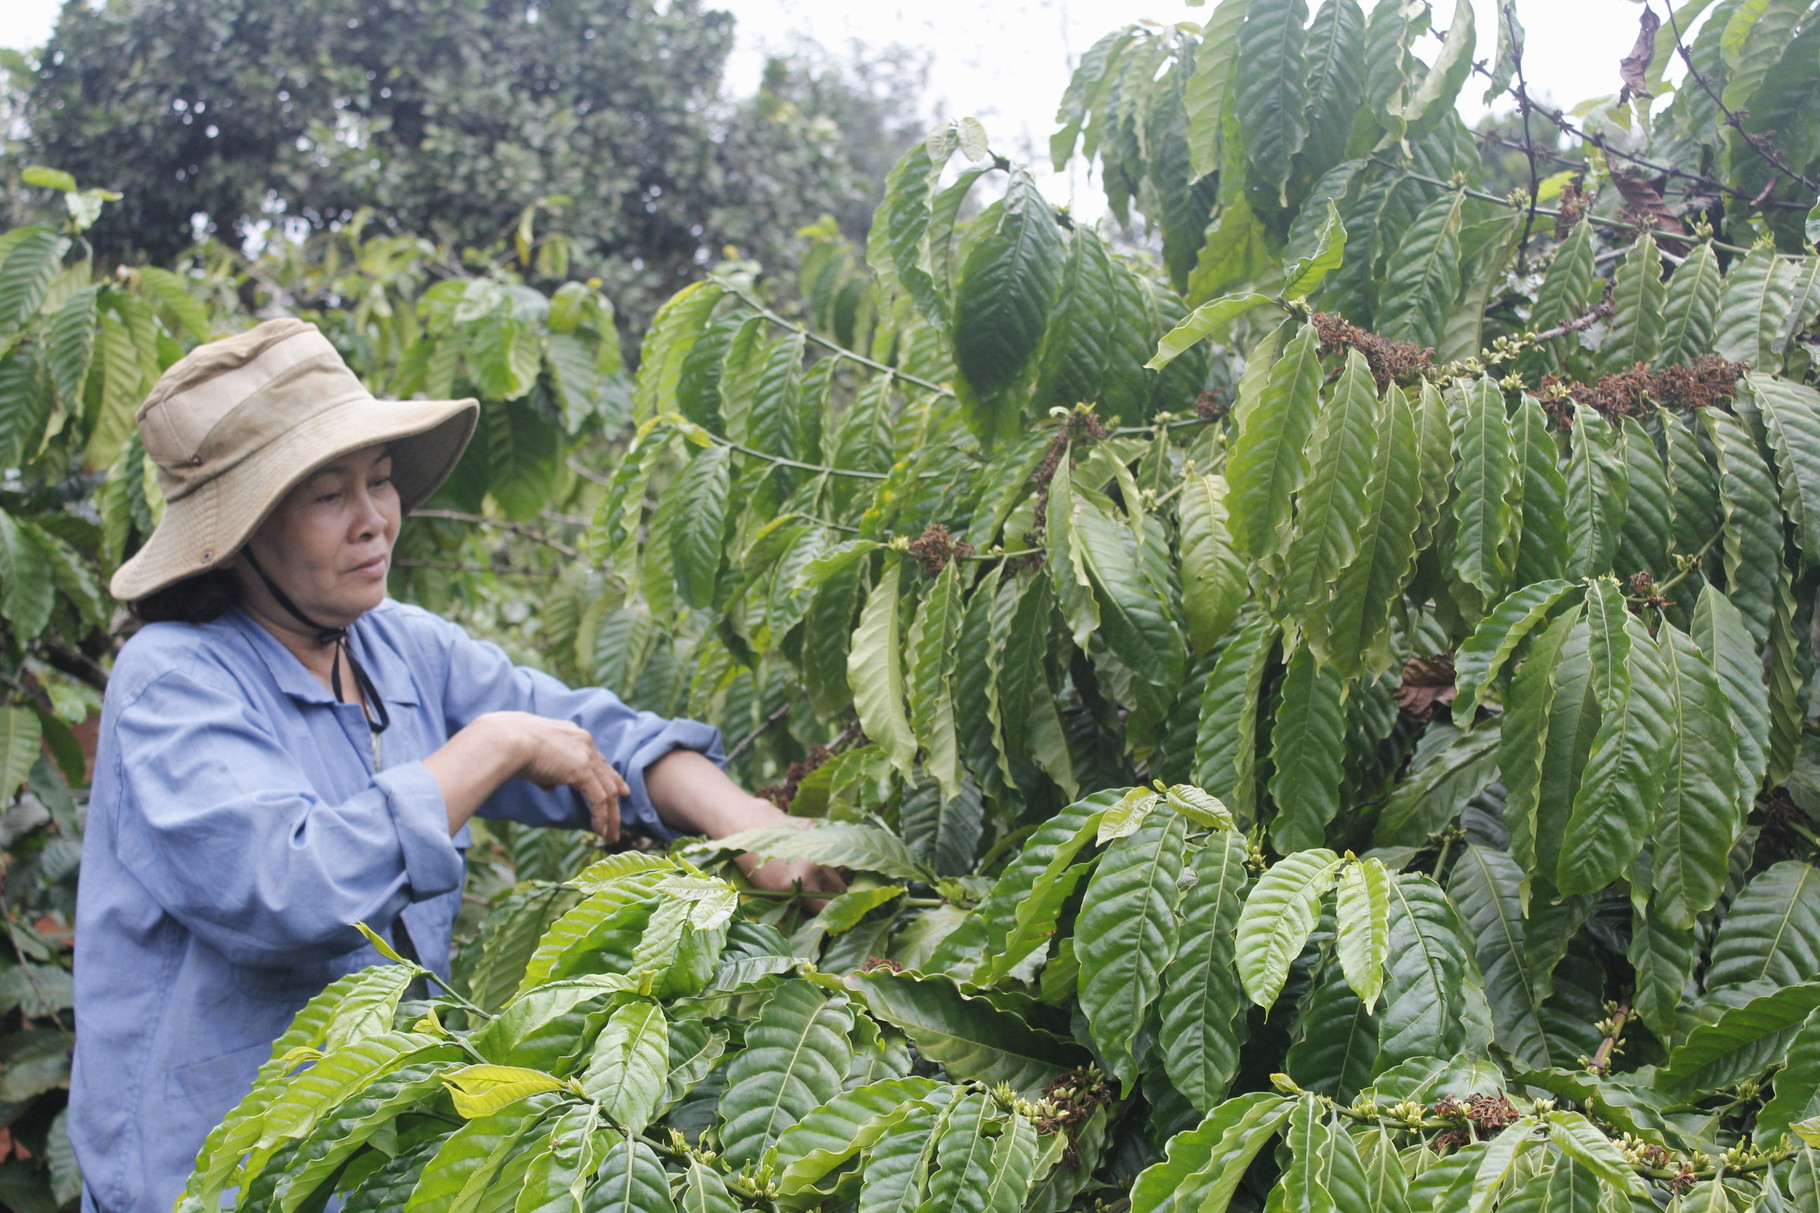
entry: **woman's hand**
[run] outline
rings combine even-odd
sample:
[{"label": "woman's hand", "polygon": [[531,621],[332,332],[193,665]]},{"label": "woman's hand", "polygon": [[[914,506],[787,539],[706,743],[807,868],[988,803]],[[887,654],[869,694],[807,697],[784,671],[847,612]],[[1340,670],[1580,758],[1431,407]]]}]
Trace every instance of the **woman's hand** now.
[{"label": "woman's hand", "polygon": [[[838,871],[807,860],[774,859],[761,863],[756,856],[747,854],[736,857],[735,861],[754,888],[779,892],[801,891],[827,893],[830,897],[844,892],[847,886]],[[759,801],[753,810],[754,815],[763,819],[754,821],[754,825],[791,825],[797,828],[808,828],[813,824],[810,820],[785,814],[767,802]],[[827,898],[806,898],[800,903],[806,912],[817,913],[827,904]]]},{"label": "woman's hand", "polygon": [[545,789],[573,786],[589,806],[592,828],[607,844],[619,841],[621,830],[619,798],[630,794],[626,782],[601,754],[590,731],[569,721],[551,719],[524,712],[506,711],[487,714],[473,723],[494,731],[517,760],[510,776],[526,779]]},{"label": "woman's hand", "polygon": [[[811,824],[807,819],[794,817],[766,801],[741,790],[718,766],[696,751],[677,749],[654,762],[645,769],[645,786],[662,819],[674,829],[720,838],[752,828],[792,825],[803,828]],[[785,893],[799,886],[805,891],[836,894],[846,889],[839,872],[808,861],[772,860],[764,863],[752,855],[741,855],[736,861],[756,888]],[[825,904],[825,898],[805,901],[805,909],[815,913]]]}]

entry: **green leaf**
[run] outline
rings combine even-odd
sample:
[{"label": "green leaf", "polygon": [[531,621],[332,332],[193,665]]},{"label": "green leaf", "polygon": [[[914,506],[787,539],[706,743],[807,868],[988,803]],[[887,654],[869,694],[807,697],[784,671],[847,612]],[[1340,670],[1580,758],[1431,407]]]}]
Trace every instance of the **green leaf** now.
[{"label": "green leaf", "polygon": [[1466,735],[1451,730],[1431,728],[1410,775],[1394,789],[1378,814],[1372,838],[1375,847],[1419,847],[1454,821],[1469,802],[1499,776],[1499,726],[1488,725]]},{"label": "green leaf", "polygon": [[907,644],[910,661],[906,679],[913,731],[922,750],[925,768],[937,780],[943,802],[954,800],[961,792],[960,756],[953,686],[956,644],[964,611],[958,566],[951,562],[941,571],[910,628]]},{"label": "green leaf", "polygon": [[1220,654],[1213,671],[1202,687],[1194,752],[1194,782],[1228,804],[1239,822],[1249,824],[1256,815],[1257,733],[1261,685],[1278,637],[1276,623],[1250,603],[1240,611],[1238,630]]},{"label": "green leaf", "polygon": [[457,1112],[469,1120],[490,1115],[530,1095],[565,1088],[563,1081],[546,1073],[522,1067],[477,1063],[444,1075],[442,1081],[448,1088]]},{"label": "green leaf", "polygon": [[1383,970],[1389,958],[1389,915],[1391,876],[1380,860],[1371,857],[1345,866],[1340,875],[1336,895],[1337,933],[1336,951],[1348,983],[1370,1012],[1383,988]]},{"label": "green leaf", "polygon": [[1388,646],[1392,611],[1415,560],[1420,485],[1417,473],[1418,459],[1416,421],[1404,391],[1392,385],[1386,392],[1373,440],[1370,475],[1364,487],[1357,553],[1339,572],[1332,594],[1314,607],[1302,622],[1305,641],[1318,658],[1342,671],[1386,669],[1394,662]]},{"label": "green leaf", "polygon": [[909,777],[918,746],[908,716],[899,623],[899,607],[902,560],[893,553],[869,595],[852,638],[847,661],[849,683],[852,689],[854,708],[867,735],[879,744],[899,771]]},{"label": "green leaf", "polygon": [[676,1208],[665,1169],[656,1153],[641,1141],[621,1137],[607,1152],[596,1173],[596,1183],[587,1193],[582,1207],[585,1213],[672,1213]]},{"label": "green leaf", "polygon": [[1229,809],[1219,800],[1202,790],[1189,785],[1178,784],[1168,787],[1165,801],[1171,809],[1199,825],[1218,830],[1228,831],[1236,829],[1236,824]]},{"label": "green leaf", "polygon": [[1747,378],[1751,395],[1760,411],[1776,459],[1781,497],[1788,516],[1796,523],[1799,546],[1810,561],[1820,559],[1820,391],[1768,375]]},{"label": "green leaf", "polygon": [[1328,274],[1339,267],[1344,258],[1347,234],[1336,204],[1330,199],[1327,205],[1327,216],[1320,229],[1315,250],[1307,257],[1299,259],[1286,269],[1283,297],[1292,300],[1304,298],[1315,291]]},{"label": "green leaf", "polygon": [[1737,743],[1718,674],[1690,637],[1664,620],[1656,637],[1668,703],[1669,744],[1653,757],[1663,776],[1653,839],[1652,905],[1669,927],[1691,930],[1696,918],[1716,905],[1728,874],[1728,858],[1743,826],[1755,786],[1748,791],[1739,783]]},{"label": "green leaf", "polygon": [[1758,873],[1734,899],[1713,940],[1711,962],[1705,976],[1706,988],[1735,987],[1766,981],[1785,987],[1811,980],[1820,969],[1820,868],[1797,860],[1783,860]]},{"label": "green leaf", "polygon": [[1144,364],[1146,369],[1161,370],[1183,353],[1203,341],[1225,341],[1232,322],[1261,305],[1273,303],[1272,296],[1252,292],[1242,292],[1222,296],[1200,305],[1159,340],[1153,357]]},{"label": "green leaf", "polygon": [[730,449],[716,444],[696,455],[676,480],[674,491],[686,507],[678,510],[669,531],[676,588],[684,604],[700,609],[712,605],[725,545]]},{"label": "green leaf", "polygon": [[1448,876],[1448,892],[1467,926],[1492,1012],[1497,1042],[1524,1065],[1543,1068],[1551,1063],[1546,1030],[1540,1012],[1544,995],[1532,971],[1523,908],[1524,873],[1507,853],[1469,843]]},{"label": "green leaf", "polygon": [[1350,350],[1345,367],[1320,414],[1311,441],[1311,460],[1307,487],[1299,494],[1295,529],[1285,553],[1281,603],[1291,618],[1305,618],[1326,607],[1340,572],[1357,558],[1367,513],[1365,493],[1372,472],[1371,455],[1380,417],[1375,382],[1361,354]]},{"label": "green leaf", "polygon": [[1506,717],[1502,720],[1498,765],[1506,787],[1505,821],[1510,832],[1510,852],[1525,871],[1553,872],[1558,855],[1558,828],[1564,823],[1597,723],[1597,707],[1590,694],[1589,631],[1582,606],[1577,604],[1551,623],[1531,646],[1530,653],[1513,678]]},{"label": "green leaf", "polygon": [[1473,66],[1476,37],[1474,10],[1470,0],[1456,0],[1442,46],[1429,70],[1402,109],[1400,116],[1411,128],[1424,125],[1434,114],[1442,113],[1451,108]]},{"label": "green leaf", "polygon": [[1809,1016],[1790,1042],[1785,1065],[1773,1077],[1773,1096],[1763,1105],[1756,1118],[1753,1138],[1771,1146],[1797,1122],[1820,1116],[1820,1012]]},{"label": "green leaf", "polygon": [[[1174,610],[1158,591],[1143,565],[1143,552],[1135,550],[1130,528],[1083,493],[1075,495],[1071,528],[1099,605],[1100,635],[1112,652],[1134,675],[1131,691],[1141,710],[1147,707],[1150,720],[1164,716],[1181,682],[1186,661],[1184,640],[1174,622]],[[1057,508],[1052,501],[1051,518]]]},{"label": "green leaf", "polygon": [[848,1039],[854,1015],[845,997],[831,996],[808,981],[790,981],[776,988],[747,1033],[745,1047],[727,1066],[727,1085],[717,1107],[723,1123],[721,1137],[728,1163],[742,1167],[758,1160],[784,1130],[839,1093],[853,1057]]},{"label": "green leaf", "polygon": [[24,227],[13,230],[11,243],[0,260],[0,345],[6,344],[16,332],[25,326],[38,311],[70,241],[47,228]]},{"label": "green leaf", "polygon": [[41,748],[41,725],[35,713],[24,707],[0,708],[0,804],[10,805],[38,759]]},{"label": "green leaf", "polygon": [[1298,1100],[1263,1092],[1252,1092],[1226,1101],[1212,1111],[1195,1128],[1172,1136],[1165,1148],[1165,1157],[1138,1174],[1130,1193],[1131,1213],[1224,1213],[1253,1159],[1281,1130],[1298,1105]]},{"label": "green leaf", "polygon": [[1468,1013],[1471,996],[1478,994],[1476,980],[1469,980],[1470,967],[1461,944],[1462,931],[1455,910],[1441,889],[1425,876],[1399,873],[1392,879],[1390,961],[1380,1022],[1380,1051],[1374,1070],[1380,1074],[1398,1063],[1420,1056],[1450,1056],[1474,1047]]},{"label": "green leaf", "polygon": [[668,412],[680,411],[677,390],[683,367],[690,351],[707,326],[708,319],[725,294],[725,288],[711,280],[704,280],[685,287],[659,308],[646,334],[640,356],[640,368],[634,391],[634,419],[641,422]]},{"label": "green leaf", "polygon": [[1343,861],[1331,851],[1317,848],[1286,856],[1261,876],[1247,898],[1237,928],[1238,972],[1247,996],[1257,1005],[1268,1008],[1274,1003],[1288,975],[1289,966],[1301,952],[1318,921],[1320,901],[1336,881]]},{"label": "green leaf", "polygon": [[1720,292],[1721,274],[1710,242],[1703,242],[1693,248],[1668,281],[1660,344],[1660,360],[1667,364],[1688,364],[1709,348]]},{"label": "green leaf", "polygon": [[1457,447],[1456,491],[1452,507],[1455,529],[1453,568],[1462,581],[1478,590],[1489,603],[1505,592],[1510,572],[1508,553],[1516,520],[1510,509],[1510,500],[1517,483],[1517,464],[1502,391],[1490,376],[1483,376],[1461,389],[1464,407]]},{"label": "green leaf", "polygon": [[1632,246],[1618,267],[1612,291],[1613,311],[1607,336],[1600,350],[1601,365],[1608,371],[1627,369],[1637,363],[1652,363],[1658,359],[1667,289],[1661,275],[1661,256],[1653,233],[1645,232]]},{"label": "green leaf", "polygon": [[1460,236],[1463,194],[1453,190],[1440,195],[1416,216],[1392,257],[1383,285],[1377,328],[1386,335],[1427,347],[1440,344],[1444,321],[1460,291]]},{"label": "green leaf", "polygon": [[1754,644],[1760,649],[1767,643],[1775,624],[1777,578],[1783,563],[1783,528],[1775,483],[1750,434],[1737,418],[1718,409],[1700,410],[1719,466],[1719,496],[1723,511],[1722,552],[1726,594],[1745,619]]},{"label": "green leaf", "polygon": [[1319,969],[1313,989],[1302,1000],[1294,1030],[1295,1039],[1284,1056],[1284,1069],[1306,1090],[1341,1099],[1351,1098],[1370,1083],[1372,1066],[1379,1051],[1377,1021],[1345,980],[1338,966],[1328,964]]},{"label": "green leaf", "polygon": [[1278,812],[1271,823],[1271,841],[1280,853],[1303,851],[1321,844],[1326,827],[1338,812],[1345,744],[1345,699],[1347,684],[1331,673],[1320,670],[1311,651],[1303,647],[1289,659],[1271,735],[1271,755],[1274,769],[1269,792]]},{"label": "green leaf", "polygon": [[514,891],[500,902],[483,924],[479,938],[467,947],[479,949],[477,961],[467,977],[466,987],[470,997],[484,1009],[496,1012],[518,989],[528,963],[542,935],[558,917],[576,904],[580,895],[567,885],[533,885]]},{"label": "green leaf", "polygon": [[48,625],[56,601],[49,539],[32,524],[0,510],[0,613],[21,642],[35,639]]},{"label": "green leaf", "polygon": [[1081,1066],[1087,1058],[1075,1045],[1027,1024],[1020,1016],[982,999],[966,997],[949,978],[877,969],[845,976],[844,983],[875,1017],[903,1030],[920,1055],[942,1066],[951,1077],[964,1081],[1006,1083],[1027,1096],[1033,1095],[1064,1071]]},{"label": "green leaf", "polygon": [[1511,420],[1513,440],[1521,467],[1520,478],[1521,516],[1516,529],[1520,532],[1515,568],[1515,584],[1524,585],[1560,577],[1566,570],[1569,545],[1566,511],[1567,487],[1559,466],[1560,453],[1538,401],[1526,393],[1521,399]]},{"label": "green leaf", "polygon": [[1452,709],[1457,727],[1471,729],[1481,696],[1495,682],[1517,647],[1537,628],[1543,625],[1557,605],[1577,587],[1561,579],[1530,584],[1513,592],[1486,616],[1455,654],[1457,694]]},{"label": "green leaf", "polygon": [[1562,840],[1555,884],[1565,894],[1597,891],[1623,874],[1648,838],[1663,785],[1660,757],[1672,740],[1672,703],[1666,688],[1668,676],[1662,655],[1641,624],[1627,612],[1614,582],[1601,578],[1587,593],[1587,617],[1591,625],[1592,677],[1602,716]]},{"label": "green leaf", "polygon": [[1250,7],[1250,0],[1220,0],[1204,25],[1203,36],[1193,55],[1193,72],[1184,89],[1191,182],[1197,181],[1219,166],[1219,143],[1228,107],[1232,105],[1232,81],[1240,50],[1240,32]]},{"label": "green leaf", "polygon": [[1019,907],[1031,899],[1038,882],[1054,882],[1073,862],[1080,850],[1093,841],[1105,810],[1120,799],[1121,791],[1102,791],[1065,807],[1040,824],[1000,874],[989,894],[958,929],[947,937],[935,953],[935,963],[953,970],[958,964],[970,973],[974,964],[988,963],[1008,951],[1006,940],[1017,925]]},{"label": "green leaf", "polygon": [[[1050,206],[1026,173],[1015,173],[990,233],[973,245],[962,263],[955,287],[953,352],[957,367],[980,400],[989,400],[1010,385],[1038,349],[1059,283],[1064,246]],[[978,410],[969,412],[968,421],[975,432],[989,437],[997,428]]]},{"label": "green leaf", "polygon": [[1749,362],[1759,371],[1769,371],[1779,365],[1772,350],[1794,304],[1787,282],[1778,271],[1777,256],[1772,244],[1760,243],[1743,259],[1734,263],[1725,277],[1719,298],[1711,348],[1726,360]]},{"label": "green leaf", "polygon": [[946,1097],[954,1088],[944,1088],[933,1091],[931,1099],[907,1105],[903,1119],[873,1147],[863,1166],[857,1213],[912,1213],[920,1206],[939,1121],[945,1119]]},{"label": "green leaf", "polygon": [[[1582,218],[1558,245],[1554,257],[1544,275],[1531,314],[1530,323],[1538,332],[1561,326],[1582,316],[1596,300],[1593,223]],[[1560,370],[1578,343],[1573,337],[1567,336],[1524,354],[1519,366],[1526,374],[1533,369]]]},{"label": "green leaf", "polygon": [[1153,814],[1133,833],[1114,839],[1101,858],[1085,893],[1072,937],[1080,966],[1078,993],[1096,1047],[1128,1090],[1138,1069],[1133,1045],[1162,989],[1163,972],[1175,955],[1178,935],[1177,909],[1187,819],[1175,813]]},{"label": "green leaf", "polygon": [[1639,1016],[1665,1046],[1677,1042],[1680,1014],[1699,956],[1699,942],[1694,933],[1665,925],[1654,905],[1636,906],[1633,898],[1631,940],[1626,954],[1637,976],[1633,1004]]},{"label": "green leaf", "polygon": [[[243,1200],[265,1199],[257,1207],[290,1213],[305,1203],[321,1185],[333,1177],[345,1161],[371,1139],[393,1128],[394,1119],[437,1091],[450,1062],[406,1066],[371,1083],[355,1097],[342,1102],[300,1143],[266,1193],[264,1182],[251,1185],[256,1191],[243,1192]],[[273,1180],[274,1172],[270,1168],[260,1174],[260,1181]]]},{"label": "green leaf", "polygon": [[1696,1026],[1668,1056],[1667,1063],[1657,1074],[1657,1086],[1664,1091],[1683,1093],[1720,1089],[1759,1075],[1784,1056],[1794,1031],[1820,1006],[1820,980],[1778,988],[1751,986],[1748,990],[1766,990],[1742,1003],[1725,1009],[1716,1021]]},{"label": "green leaf", "polygon": [[584,1092],[600,1104],[602,1113],[627,1133],[638,1134],[648,1125],[663,1098],[670,1066],[667,1022],[661,1006],[641,999],[625,1003],[612,1013],[596,1039],[589,1062],[579,1078]]},{"label": "green leaf", "polygon": [[806,859],[831,867],[847,867],[873,872],[892,878],[934,884],[935,878],[901,839],[886,829],[865,823],[828,821],[804,829],[792,826],[754,828],[713,840],[715,848],[750,853],[768,858]]},{"label": "green leaf", "polygon": [[1178,950],[1164,972],[1158,1016],[1163,1068],[1176,1088],[1198,1111],[1209,1112],[1222,1098],[1237,1069],[1239,1043],[1235,1026],[1240,1008],[1240,988],[1234,968],[1236,931],[1248,876],[1245,866],[1246,844],[1242,835],[1232,831],[1216,832],[1188,864],[1196,879],[1183,896],[1180,933],[1196,945]]},{"label": "green leaf", "polygon": [[1293,159],[1306,140],[1307,81],[1302,66],[1308,16],[1305,0],[1251,0],[1244,25],[1238,32],[1238,54],[1232,98],[1232,112],[1245,136],[1245,155],[1248,180],[1281,204],[1286,203],[1286,189]]},{"label": "green leaf", "polygon": [[1270,369],[1268,381],[1253,401],[1241,400],[1237,434],[1226,467],[1231,532],[1236,545],[1258,563],[1270,568],[1275,565],[1289,537],[1294,496],[1308,480],[1309,468],[1307,449],[1319,409],[1320,364],[1316,353],[1318,338],[1311,326],[1304,326]]},{"label": "green leaf", "polygon": [[1222,475],[1185,474],[1177,507],[1182,588],[1182,609],[1189,641],[1197,654],[1210,651],[1230,628],[1249,592],[1247,571],[1232,544],[1228,530],[1227,483]]},{"label": "green leaf", "polygon": [[930,1106],[920,1103],[941,1084],[929,1078],[914,1077],[883,1080],[843,1092],[787,1129],[778,1139],[772,1161],[780,1192],[788,1198],[806,1194],[827,1196],[831,1192],[816,1185],[850,1160],[865,1152],[909,1118],[915,1109]]},{"label": "green leaf", "polygon": [[683,1184],[676,1203],[679,1213],[739,1213],[740,1206],[714,1168],[695,1159],[691,1159],[684,1174]]},{"label": "green leaf", "polygon": [[1588,1169],[1604,1184],[1627,1196],[1647,1199],[1647,1189],[1618,1148],[1584,1116],[1575,1112],[1556,1110],[1543,1114],[1548,1126],[1550,1141],[1568,1157]]}]

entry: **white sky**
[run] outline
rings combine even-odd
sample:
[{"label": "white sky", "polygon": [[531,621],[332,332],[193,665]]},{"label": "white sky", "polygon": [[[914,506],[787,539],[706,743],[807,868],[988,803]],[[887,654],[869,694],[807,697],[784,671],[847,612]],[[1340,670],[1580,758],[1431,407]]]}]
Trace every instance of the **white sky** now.
[{"label": "white sky", "polygon": [[[751,91],[766,52],[788,50],[797,38],[811,38],[838,55],[854,41],[876,48],[895,43],[928,50],[931,59],[930,102],[938,117],[976,116],[984,122],[996,148],[1015,157],[1045,160],[1054,111],[1075,59],[1101,35],[1136,19],[1203,21],[1209,9],[1174,0],[917,0],[713,0],[738,18],[737,45],[730,78],[736,91]],[[1634,42],[1641,5],[1630,0],[1519,0],[1517,12],[1528,33],[1525,67],[1534,93],[1566,105],[1618,89],[1617,63]],[[43,44],[62,0],[0,0],[0,46],[25,49]],[[1097,188],[1078,166],[1069,176],[1044,180],[1045,192],[1086,216],[1103,210]],[[1480,59],[1495,53],[1495,0],[1475,0]],[[1476,117],[1482,86],[1469,81],[1462,108]],[[1445,24],[1453,11],[1450,0],[1438,0],[1435,22]]]}]

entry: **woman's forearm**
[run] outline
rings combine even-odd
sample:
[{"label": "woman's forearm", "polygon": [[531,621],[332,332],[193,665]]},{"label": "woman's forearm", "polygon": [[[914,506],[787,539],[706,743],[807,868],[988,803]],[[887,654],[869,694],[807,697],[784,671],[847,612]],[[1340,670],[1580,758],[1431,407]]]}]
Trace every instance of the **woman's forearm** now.
[{"label": "woman's forearm", "polygon": [[647,795],[664,823],[679,832],[698,833],[717,838],[751,828],[785,823],[791,819],[781,809],[744,791],[713,762],[694,750],[675,749],[649,765],[644,772]]},{"label": "woman's forearm", "polygon": [[455,734],[442,746],[423,760],[423,764],[436,781],[442,793],[451,835],[459,831],[494,792],[522,766],[523,760],[503,732],[490,727],[487,717],[481,717]]}]

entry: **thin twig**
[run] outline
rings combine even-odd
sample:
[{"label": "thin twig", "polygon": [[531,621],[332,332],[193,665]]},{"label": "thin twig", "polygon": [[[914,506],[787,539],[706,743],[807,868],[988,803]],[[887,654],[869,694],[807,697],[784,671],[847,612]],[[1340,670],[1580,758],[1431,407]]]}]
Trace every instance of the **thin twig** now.
[{"label": "thin twig", "polygon": [[1501,15],[1505,21],[1510,41],[1510,55],[1517,84],[1517,107],[1523,123],[1524,141],[1523,149],[1529,172],[1529,198],[1517,256],[1517,271],[1521,274],[1525,263],[1528,243],[1537,213],[1540,180],[1536,156],[1536,147],[1530,125],[1531,104],[1528,96],[1522,58],[1522,40],[1517,36],[1513,7],[1500,5]]},{"label": "thin twig", "polygon": [[896,368],[869,358],[776,313],[759,301],[738,288],[728,287],[729,293],[751,308],[758,315],[776,326],[802,335],[809,341],[837,356],[867,367],[901,381],[940,395],[952,397],[956,394],[951,388],[901,371]]},{"label": "thin twig", "polygon": [[576,456],[570,455],[566,461],[570,469],[578,475],[596,485],[603,487],[609,487],[612,483],[612,479],[597,472],[581,463]]},{"label": "thin twig", "polygon": [[467,562],[427,560],[410,558],[398,558],[393,563],[395,567],[423,569],[437,571],[465,572],[534,577],[554,577],[560,575],[560,569],[539,569],[526,566],[496,566]]},{"label": "thin twig", "polygon": [[790,714],[793,704],[785,703],[749,734],[734,746],[726,755],[726,762],[730,764],[746,753],[760,737],[773,727],[785,719]]},{"label": "thin twig", "polygon": [[[885,480],[889,474],[885,473],[812,464],[777,455],[740,444],[710,431],[708,435],[713,442],[740,454],[766,460],[776,465],[819,474],[838,475],[871,480]],[[923,476],[937,475],[941,473],[923,472]]]},{"label": "thin twig", "polygon": [[1673,3],[1665,5],[1677,52],[1686,66],[1690,77],[1697,83],[1723,115],[1726,121],[1765,163],[1780,173],[1797,181],[1811,191],[1820,189],[1820,185],[1792,169],[1770,148],[1768,138],[1745,131],[1742,116],[1727,107],[1718,93],[1714,91],[1710,80],[1696,68],[1689,49],[1684,45]]},{"label": "thin twig", "polygon": [[1610,314],[1613,310],[1614,304],[1608,300],[1596,305],[1587,313],[1556,327],[1533,334],[1531,340],[1538,343],[1548,341],[1586,328],[1599,319]]},{"label": "thin twig", "polygon": [[547,546],[571,560],[580,558],[579,549],[523,524],[487,516],[445,509],[419,509],[412,511],[412,517],[428,518],[504,530]]},{"label": "thin twig", "polygon": [[[1401,173],[1409,179],[1449,190],[1456,190],[1465,196],[1513,208],[1521,206],[1509,199],[1415,172],[1406,167],[1375,157],[1370,158],[1372,163]],[[1585,213],[1584,219],[1599,226],[1636,233],[1653,232],[1655,228],[1642,224],[1630,223]],[[1712,240],[1710,245],[1716,249],[1741,255],[1748,254],[1751,250],[1745,247]],[[1536,214],[1553,218],[1562,215],[1559,210],[1537,207]]]}]

